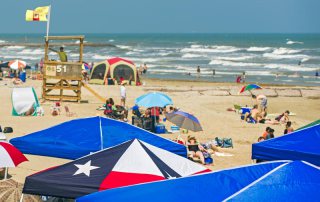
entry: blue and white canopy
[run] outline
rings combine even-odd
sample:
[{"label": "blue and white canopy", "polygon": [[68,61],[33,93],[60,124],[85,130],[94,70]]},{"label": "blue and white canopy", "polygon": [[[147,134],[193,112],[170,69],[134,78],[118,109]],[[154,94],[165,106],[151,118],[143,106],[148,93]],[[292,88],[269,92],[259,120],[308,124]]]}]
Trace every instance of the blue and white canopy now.
[{"label": "blue and white canopy", "polygon": [[89,118],[81,118],[65,122],[55,126],[20,137],[11,139],[10,143],[17,147],[22,153],[30,154],[63,158],[71,159],[75,159],[106,148],[111,147],[136,138],[153,145],[184,157],[187,157],[186,147],[182,145],[161,137],[142,129],[127,123],[102,117],[91,117]]},{"label": "blue and white canopy", "polygon": [[319,124],[282,136],[265,141],[260,142],[252,145],[252,159],[271,160],[303,160],[309,162],[318,166],[320,166],[320,124]]},{"label": "blue and white canopy", "polygon": [[179,201],[218,201],[229,200],[252,201],[305,201],[303,200],[314,201],[319,200],[320,196],[320,171],[318,167],[302,161],[277,161],[241,167],[214,172],[187,177],[156,182],[107,190],[82,197],[76,200],[77,202],[106,201],[115,201],[119,202],[134,201],[172,202]]}]

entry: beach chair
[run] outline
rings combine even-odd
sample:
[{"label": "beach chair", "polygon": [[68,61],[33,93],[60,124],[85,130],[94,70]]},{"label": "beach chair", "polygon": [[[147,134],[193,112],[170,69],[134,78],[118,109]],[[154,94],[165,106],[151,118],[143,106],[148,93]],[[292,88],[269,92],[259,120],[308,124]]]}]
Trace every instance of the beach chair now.
[{"label": "beach chair", "polygon": [[77,116],[77,114],[73,112],[72,113],[67,105],[64,106],[64,107],[66,115],[66,116],[70,117],[75,116]]},{"label": "beach chair", "polygon": [[240,111],[242,107],[240,105],[234,104],[234,108],[237,113],[240,113]]}]

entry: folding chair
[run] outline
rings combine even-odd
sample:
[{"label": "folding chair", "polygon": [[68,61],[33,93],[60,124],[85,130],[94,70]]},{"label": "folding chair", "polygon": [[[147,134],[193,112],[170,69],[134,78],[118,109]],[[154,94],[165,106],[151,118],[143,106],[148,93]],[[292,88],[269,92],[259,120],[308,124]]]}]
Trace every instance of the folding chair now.
[{"label": "folding chair", "polygon": [[67,105],[65,105],[64,108],[65,108],[66,116],[70,117],[75,116],[77,116],[77,114],[73,112],[72,113]]}]

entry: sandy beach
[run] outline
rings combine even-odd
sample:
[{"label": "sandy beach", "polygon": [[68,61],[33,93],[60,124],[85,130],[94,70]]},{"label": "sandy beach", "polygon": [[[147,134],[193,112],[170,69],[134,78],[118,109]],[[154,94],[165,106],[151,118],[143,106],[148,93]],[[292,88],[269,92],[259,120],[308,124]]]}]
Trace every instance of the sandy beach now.
[{"label": "sandy beach", "polygon": [[[212,140],[216,137],[233,139],[234,148],[220,149],[233,155],[229,157],[213,156],[214,160],[214,166],[207,166],[213,170],[217,170],[252,163],[251,156],[251,144],[257,141],[257,139],[268,125],[266,124],[249,124],[240,120],[240,115],[235,112],[229,112],[226,108],[232,108],[234,104],[245,105],[251,106],[253,102],[248,94],[237,95],[241,85],[226,83],[194,82],[176,81],[154,80],[145,80],[145,85],[140,87],[132,86],[127,86],[127,107],[133,106],[135,98],[147,92],[154,91],[162,91],[169,95],[172,99],[176,107],[193,114],[200,120],[204,131],[196,133],[189,132],[189,135],[195,135],[201,143]],[[8,80],[0,81],[0,88],[2,104],[0,110],[1,115],[0,122],[2,128],[8,126],[13,127],[14,133],[7,134],[7,139],[22,136],[75,118],[95,116],[99,115],[103,116],[102,112],[95,109],[103,104],[88,91],[83,88],[82,93],[82,99],[88,101],[88,103],[61,103],[69,105],[70,110],[77,113],[77,117],[67,117],[63,109],[61,115],[55,117],[50,115],[50,108],[53,102],[47,101],[41,104],[45,111],[45,116],[41,117],[15,117],[11,115],[12,106],[11,103],[11,96],[12,86]],[[260,92],[255,91],[256,94],[263,93],[268,96],[269,108],[269,114],[279,114],[286,110],[294,112],[297,116],[290,116],[294,128],[298,128],[319,118],[320,108],[319,102],[320,94],[320,87],[276,86],[266,86]],[[23,183],[26,176],[41,170],[68,162],[70,160],[30,155],[26,155],[29,161],[9,170],[9,175],[16,180]],[[120,86],[89,85],[90,87],[104,97],[112,97],[118,104],[120,101]],[[40,98],[42,81],[37,81],[29,80],[22,86],[33,86]],[[274,125],[275,132],[275,136],[281,136],[284,129],[284,125]],[[162,137],[173,139],[178,136],[175,134],[166,134]],[[165,121],[165,125],[169,128],[171,124]],[[182,138],[186,139],[187,135],[183,133]]]}]

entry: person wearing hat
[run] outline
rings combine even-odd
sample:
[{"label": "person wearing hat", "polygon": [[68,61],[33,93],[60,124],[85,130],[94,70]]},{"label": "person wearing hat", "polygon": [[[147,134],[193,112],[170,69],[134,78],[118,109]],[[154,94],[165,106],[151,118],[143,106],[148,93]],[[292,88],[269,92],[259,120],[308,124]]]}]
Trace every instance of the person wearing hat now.
[{"label": "person wearing hat", "polygon": [[202,152],[204,151],[207,152],[201,145],[202,144],[199,144],[194,136],[188,136],[187,143],[187,147],[189,152],[188,153],[188,157],[192,159],[195,157],[198,157],[203,165],[205,165],[205,160],[204,156]]},{"label": "person wearing hat", "polygon": [[126,81],[122,81],[121,83],[120,92],[121,100],[120,105],[124,107],[125,107],[126,95],[126,90],[125,85],[127,84]]}]

